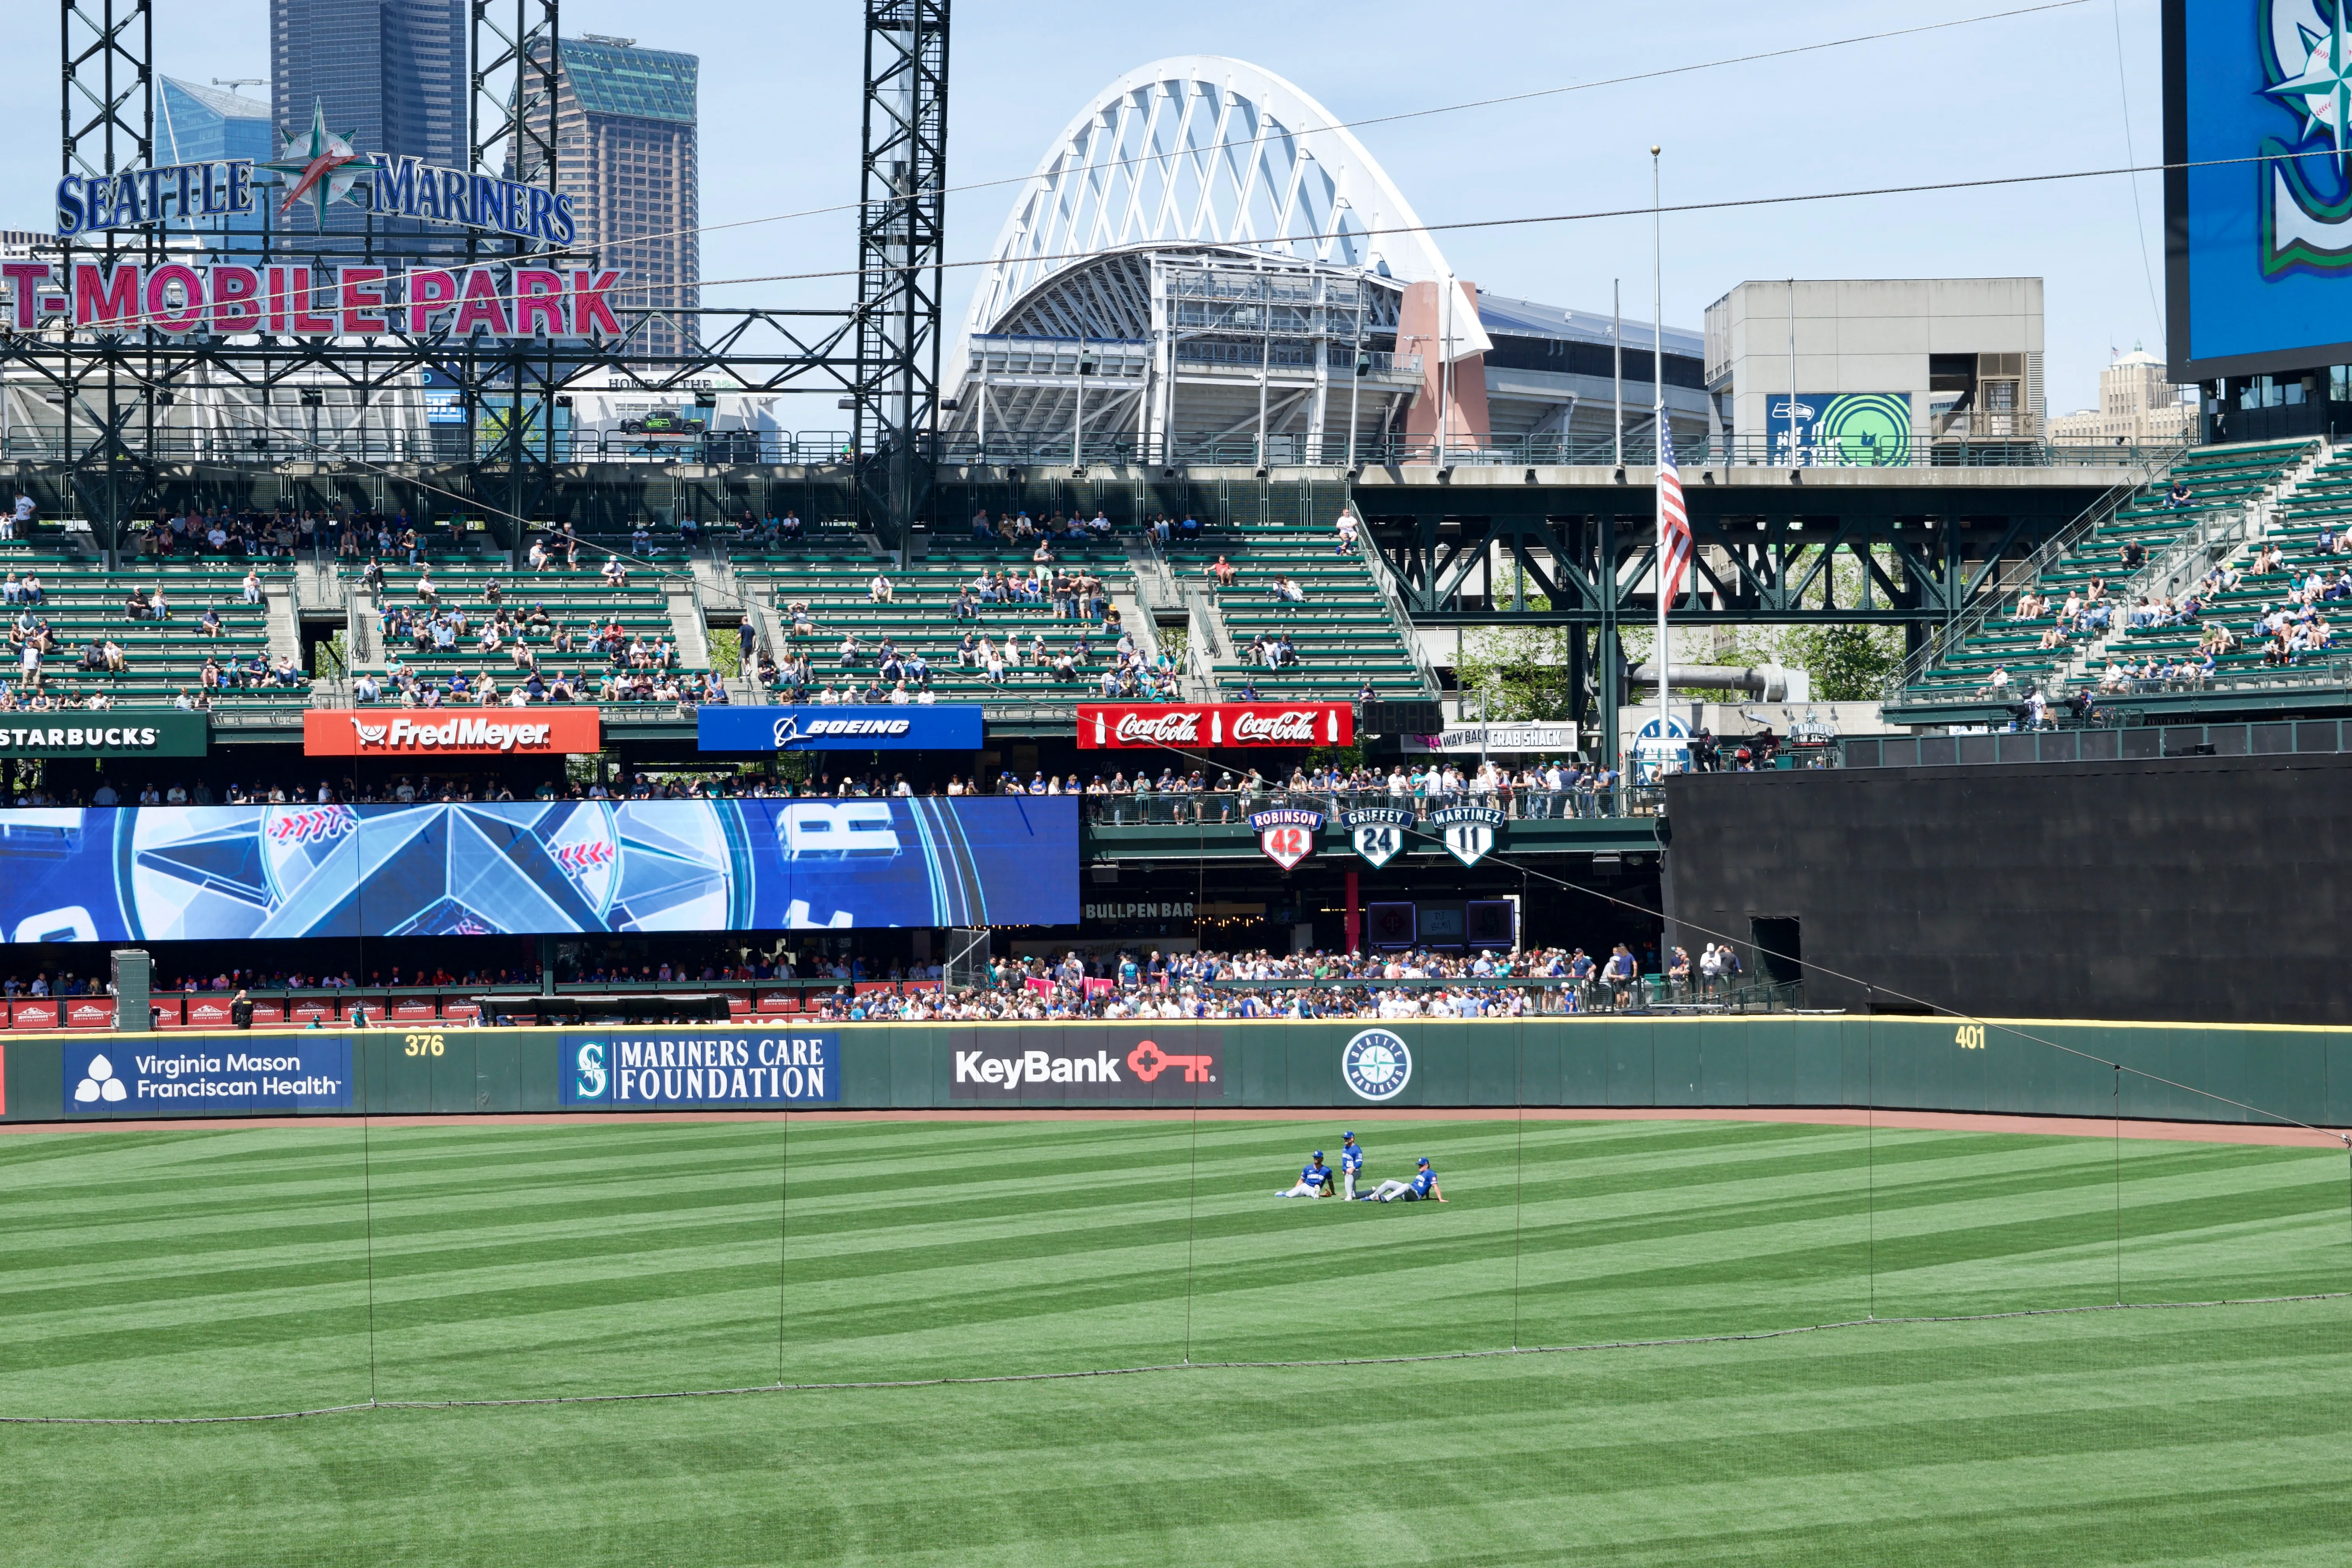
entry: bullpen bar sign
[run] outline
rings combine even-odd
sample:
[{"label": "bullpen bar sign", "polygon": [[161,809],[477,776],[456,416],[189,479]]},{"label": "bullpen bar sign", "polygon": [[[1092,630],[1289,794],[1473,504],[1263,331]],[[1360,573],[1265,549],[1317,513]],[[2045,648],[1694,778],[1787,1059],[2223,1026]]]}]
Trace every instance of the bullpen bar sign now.
[{"label": "bullpen bar sign", "polygon": [[899,750],[976,751],[983,743],[983,710],[980,704],[929,705],[852,706],[702,707],[698,715],[698,749],[702,752],[882,751]]},{"label": "bullpen bar sign", "polygon": [[595,708],[535,707],[522,710],[503,707],[467,711],[439,710],[310,710],[304,711],[304,752],[313,756],[375,756],[409,758],[445,754],[590,754],[602,751],[600,719]]},{"label": "bullpen bar sign", "polygon": [[191,757],[207,754],[210,724],[207,714],[168,710],[111,710],[94,721],[26,725],[13,722],[0,728],[0,754],[32,757]]},{"label": "bullpen bar sign", "polygon": [[64,1110],[68,1115],[139,1114],[343,1109],[352,1105],[352,1048],[347,1037],[319,1032],[282,1036],[255,1035],[230,1042],[210,1040],[187,1048],[133,1046],[120,1039],[99,1044],[67,1043],[62,1049]]},{"label": "bullpen bar sign", "polygon": [[1354,709],[1347,703],[1295,702],[1237,704],[1079,704],[1077,735],[1080,749],[1174,747],[1232,747],[1347,745],[1354,741]]},{"label": "bullpen bar sign", "polygon": [[568,1034],[562,1037],[563,1104],[590,1108],[748,1107],[839,1102],[841,1098],[839,1036],[835,1033],[698,1032],[674,1035]]},{"label": "bullpen bar sign", "polygon": [[1186,1104],[1223,1100],[1221,1031],[1177,1025],[1148,1037],[1108,1030],[1064,1029],[1058,1049],[1023,1049],[974,1030],[979,1044],[971,1047],[950,1047],[950,1100],[1019,1102],[1033,1085],[1039,1099],[1161,1101]]}]

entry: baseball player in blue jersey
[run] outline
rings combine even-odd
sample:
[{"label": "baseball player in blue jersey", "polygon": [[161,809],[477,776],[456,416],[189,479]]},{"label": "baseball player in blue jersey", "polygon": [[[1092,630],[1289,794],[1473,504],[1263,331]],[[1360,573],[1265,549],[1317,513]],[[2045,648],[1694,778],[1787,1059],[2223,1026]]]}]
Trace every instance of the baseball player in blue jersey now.
[{"label": "baseball player in blue jersey", "polygon": [[1303,1168],[1298,1183],[1289,1189],[1276,1192],[1278,1197],[1307,1197],[1318,1198],[1331,1194],[1333,1172],[1324,1164],[1324,1152],[1318,1149],[1313,1152],[1307,1164]]},{"label": "baseball player in blue jersey", "polygon": [[1343,1132],[1343,1147],[1340,1158],[1341,1194],[1346,1201],[1357,1199],[1356,1184],[1360,1174],[1364,1158],[1364,1152],[1352,1131]]},{"label": "baseball player in blue jersey", "polygon": [[1407,1202],[1429,1200],[1442,1203],[1445,1202],[1429,1158],[1422,1157],[1417,1162],[1416,1174],[1410,1183],[1391,1179],[1382,1182],[1370,1196],[1373,1200],[1385,1203],[1401,1199]]}]

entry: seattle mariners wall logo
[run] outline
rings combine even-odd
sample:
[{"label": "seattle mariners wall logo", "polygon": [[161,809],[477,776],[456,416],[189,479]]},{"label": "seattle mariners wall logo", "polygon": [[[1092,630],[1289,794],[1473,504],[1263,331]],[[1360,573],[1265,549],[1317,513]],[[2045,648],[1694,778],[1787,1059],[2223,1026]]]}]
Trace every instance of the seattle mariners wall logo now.
[{"label": "seattle mariners wall logo", "polygon": [[1412,825],[1412,813],[1405,808],[1374,807],[1349,811],[1344,815],[1343,823],[1350,831],[1353,847],[1360,856],[1376,869],[1385,865],[1402,847],[1404,831]]},{"label": "seattle mariners wall logo", "polygon": [[1475,865],[1494,846],[1496,829],[1506,821],[1502,812],[1493,807],[1455,806],[1433,813],[1429,821],[1441,829],[1445,847],[1465,868]]},{"label": "seattle mariners wall logo", "polygon": [[606,1064],[604,1045],[600,1042],[586,1042],[578,1047],[575,1058],[575,1100],[600,1100],[604,1096],[610,1081]]},{"label": "seattle mariners wall logo", "polygon": [[1386,1102],[1401,1092],[1410,1081],[1412,1067],[1411,1050],[1400,1036],[1385,1029],[1375,1028],[1360,1032],[1343,1047],[1342,1074],[1351,1090],[1364,1100]]},{"label": "seattle mariners wall logo", "polygon": [[2352,267],[2352,0],[2336,0],[2332,8],[2323,9],[2323,0],[2264,0],[2256,9],[2257,50],[2265,80],[2260,94],[2284,113],[2273,123],[2283,132],[2292,124],[2293,135],[2265,135],[2258,150],[2263,159],[2260,233],[2263,275],[2273,276],[2298,268],[2330,275]]},{"label": "seattle mariners wall logo", "polygon": [[1296,807],[1277,807],[1255,813],[1247,818],[1250,826],[1260,832],[1262,850],[1287,872],[1313,852],[1315,834],[1324,823],[1321,812]]}]

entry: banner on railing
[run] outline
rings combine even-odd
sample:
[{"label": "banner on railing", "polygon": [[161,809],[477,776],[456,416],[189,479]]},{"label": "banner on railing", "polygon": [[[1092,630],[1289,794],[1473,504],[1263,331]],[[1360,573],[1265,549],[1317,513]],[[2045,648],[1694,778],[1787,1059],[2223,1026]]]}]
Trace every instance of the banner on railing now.
[{"label": "banner on railing", "polygon": [[1299,747],[1351,745],[1355,735],[1354,710],[1350,704],[1307,701],[1206,704],[1078,704],[1077,740],[1081,749],[1191,747]]}]

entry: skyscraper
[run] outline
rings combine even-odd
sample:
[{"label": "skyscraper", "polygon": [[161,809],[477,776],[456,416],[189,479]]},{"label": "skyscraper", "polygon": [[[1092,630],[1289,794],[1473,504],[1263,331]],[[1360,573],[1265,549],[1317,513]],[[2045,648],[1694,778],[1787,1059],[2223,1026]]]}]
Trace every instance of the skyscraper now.
[{"label": "skyscraper", "polygon": [[[272,115],[279,134],[310,126],[314,103],[322,106],[328,126],[338,133],[352,132],[361,152],[412,155],[441,167],[467,167],[467,22],[466,0],[271,0]],[[358,206],[339,206],[331,213],[329,230],[357,231],[365,220]]]},{"label": "skyscraper", "polygon": [[687,350],[698,338],[693,313],[698,306],[698,56],[637,47],[634,39],[587,35],[562,41],[556,93],[557,190],[572,196],[580,247],[597,250],[604,265],[625,272],[615,297],[621,305],[662,310],[633,337],[633,348],[650,356]]},{"label": "skyscraper", "polygon": [[[157,97],[157,158],[160,163],[178,163],[223,159],[268,160],[277,153],[268,104],[227,91],[165,76],[160,79]],[[252,231],[262,226],[257,213],[176,220],[172,229]]]}]

